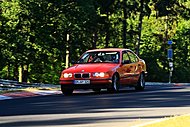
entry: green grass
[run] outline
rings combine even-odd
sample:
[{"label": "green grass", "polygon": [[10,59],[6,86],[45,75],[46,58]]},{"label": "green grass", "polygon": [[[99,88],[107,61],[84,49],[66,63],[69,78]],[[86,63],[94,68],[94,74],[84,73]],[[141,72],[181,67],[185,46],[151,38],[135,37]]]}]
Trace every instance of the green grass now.
[{"label": "green grass", "polygon": [[178,116],[169,118],[165,120],[155,123],[143,126],[141,127],[190,127],[190,114],[188,115]]}]

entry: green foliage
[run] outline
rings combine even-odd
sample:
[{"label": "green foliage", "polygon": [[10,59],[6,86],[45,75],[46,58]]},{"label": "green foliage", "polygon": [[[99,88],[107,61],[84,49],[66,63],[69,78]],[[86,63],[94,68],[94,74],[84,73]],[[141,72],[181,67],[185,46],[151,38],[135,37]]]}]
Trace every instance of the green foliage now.
[{"label": "green foliage", "polygon": [[[169,39],[174,41],[173,47],[174,51],[174,66],[173,81],[178,82],[190,82],[190,78],[188,76],[190,71],[189,67],[190,57],[189,48],[190,50],[190,24],[189,20],[190,12],[190,2],[187,0],[118,0],[79,0],[75,1],[67,0],[4,0],[0,2],[0,57],[1,61],[0,66],[0,78],[11,79],[18,80],[18,68],[27,66],[26,71],[27,71],[26,75],[29,82],[58,83],[60,74],[65,65],[66,48],[70,51],[70,60],[76,60],[85,51],[93,48],[116,47],[126,47],[135,51],[139,50],[140,56],[146,61],[149,74],[147,78],[148,81],[161,81],[166,82],[168,79],[168,70],[167,49],[170,47],[166,44]],[[69,35],[69,41],[67,41],[67,35]]]}]

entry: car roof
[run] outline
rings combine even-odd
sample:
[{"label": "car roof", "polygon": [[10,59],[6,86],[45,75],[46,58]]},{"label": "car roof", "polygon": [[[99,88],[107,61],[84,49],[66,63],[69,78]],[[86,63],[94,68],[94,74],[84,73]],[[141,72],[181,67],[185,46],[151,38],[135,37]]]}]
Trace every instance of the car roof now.
[{"label": "car roof", "polygon": [[132,51],[130,49],[118,48],[104,48],[102,49],[96,49],[86,51],[88,52],[93,52],[106,51],[119,51],[128,50]]}]

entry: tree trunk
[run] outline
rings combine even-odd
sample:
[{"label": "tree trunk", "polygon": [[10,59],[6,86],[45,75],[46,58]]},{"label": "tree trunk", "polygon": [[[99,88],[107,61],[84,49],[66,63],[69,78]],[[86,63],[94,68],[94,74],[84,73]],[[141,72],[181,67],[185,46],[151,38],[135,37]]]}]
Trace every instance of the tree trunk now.
[{"label": "tree trunk", "polygon": [[18,69],[19,71],[19,82],[22,82],[22,73],[23,75],[22,70],[22,66],[20,65]]},{"label": "tree trunk", "polygon": [[14,69],[14,80],[18,80],[19,73],[18,70],[19,67],[18,64],[15,64]]},{"label": "tree trunk", "polygon": [[66,53],[65,60],[66,58],[65,64],[65,68],[68,68],[69,66],[69,34],[67,34],[67,39],[66,37],[67,41],[66,39],[67,43],[66,48]]},{"label": "tree trunk", "polygon": [[108,11],[106,12],[107,18],[106,31],[106,46],[104,47],[108,48],[109,46],[109,41],[110,37],[109,30],[109,12]]},{"label": "tree trunk", "polygon": [[22,82],[23,82],[27,83],[28,73],[28,65],[23,65],[22,70],[22,74],[23,72],[22,77]]},{"label": "tree trunk", "polygon": [[141,0],[140,3],[141,4],[140,7],[140,14],[139,19],[138,32],[138,40],[136,48],[136,54],[139,55],[140,46],[141,38],[142,33],[141,35],[142,31],[142,22],[144,14],[143,10],[144,0]]},{"label": "tree trunk", "polygon": [[127,30],[126,32],[127,22],[126,23],[127,16],[126,3],[126,2],[127,1],[123,0],[123,12],[124,16],[123,23],[123,48],[126,48],[126,34]]},{"label": "tree trunk", "polygon": [[11,78],[9,77],[10,75],[10,63],[8,63],[8,65],[6,77],[7,79]]},{"label": "tree trunk", "polygon": [[93,34],[93,41],[92,48],[95,49],[96,49],[97,41],[98,38],[97,31]]},{"label": "tree trunk", "polygon": [[[168,35],[168,17],[166,14],[165,21],[165,36],[163,46],[162,44],[164,54],[168,53],[167,52],[166,45],[167,47]],[[167,66],[167,59],[165,56],[163,59],[163,70],[166,70]]]}]

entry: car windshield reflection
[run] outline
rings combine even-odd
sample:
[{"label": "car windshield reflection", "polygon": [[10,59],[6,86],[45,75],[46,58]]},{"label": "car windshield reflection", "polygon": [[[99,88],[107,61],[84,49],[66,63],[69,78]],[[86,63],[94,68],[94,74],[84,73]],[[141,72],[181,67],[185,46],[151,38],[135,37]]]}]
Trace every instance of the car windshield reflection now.
[{"label": "car windshield reflection", "polygon": [[119,52],[114,51],[110,52],[100,51],[102,52],[89,52],[85,53],[82,57],[81,55],[81,58],[76,62],[81,64],[88,63],[119,63]]}]

